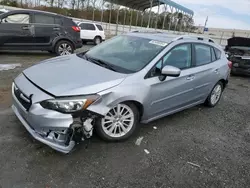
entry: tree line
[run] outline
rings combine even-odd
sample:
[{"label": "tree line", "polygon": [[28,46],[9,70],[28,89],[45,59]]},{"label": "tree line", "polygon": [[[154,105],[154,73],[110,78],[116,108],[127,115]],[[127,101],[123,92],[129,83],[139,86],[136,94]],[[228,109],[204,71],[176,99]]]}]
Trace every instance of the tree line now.
[{"label": "tree line", "polygon": [[[148,27],[162,29],[167,29],[179,31],[187,31],[191,32],[195,30],[194,22],[191,16],[180,13],[171,13],[166,11],[166,6],[162,8],[159,15],[153,11],[150,16],[149,10],[144,11],[144,13],[131,10],[123,7],[123,8],[118,5],[111,4],[107,2],[100,0],[2,0],[0,3],[1,5],[5,5],[23,8],[30,8],[38,10],[48,11],[68,16],[85,19],[96,21],[109,22],[115,24],[122,24],[136,26]],[[148,23],[149,17],[150,17],[151,17],[149,25]],[[119,13],[117,17],[118,11]]]}]

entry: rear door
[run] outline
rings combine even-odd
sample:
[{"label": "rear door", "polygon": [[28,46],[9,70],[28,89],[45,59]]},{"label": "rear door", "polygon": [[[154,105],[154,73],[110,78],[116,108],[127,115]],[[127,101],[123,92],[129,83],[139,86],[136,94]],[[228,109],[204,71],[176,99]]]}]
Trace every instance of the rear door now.
[{"label": "rear door", "polygon": [[195,79],[194,79],[196,87],[195,88],[195,96],[200,100],[205,100],[213,87],[220,78],[220,69],[221,63],[216,57],[216,55],[213,47],[209,45],[198,43],[194,43],[193,46],[193,51],[195,63],[195,67],[193,70],[194,75]]},{"label": "rear door", "polygon": [[14,13],[10,13],[2,14],[0,18],[1,19],[0,28],[0,47],[5,48],[18,48],[22,49],[29,46],[33,45],[34,28],[32,24],[30,23],[31,21],[31,14],[28,12],[23,12],[25,11],[19,12],[15,11]]},{"label": "rear door", "polygon": [[34,13],[32,21],[34,23],[35,31],[34,41],[37,47],[38,46],[42,46],[46,47],[47,46],[51,46],[52,42],[56,37],[60,36],[60,33],[62,33],[62,28],[60,24],[62,22],[59,16],[50,14],[38,13]]},{"label": "rear door", "polygon": [[79,25],[81,28],[81,39],[93,40],[95,38],[96,34],[96,26],[95,28],[94,24],[88,23],[82,23]]}]

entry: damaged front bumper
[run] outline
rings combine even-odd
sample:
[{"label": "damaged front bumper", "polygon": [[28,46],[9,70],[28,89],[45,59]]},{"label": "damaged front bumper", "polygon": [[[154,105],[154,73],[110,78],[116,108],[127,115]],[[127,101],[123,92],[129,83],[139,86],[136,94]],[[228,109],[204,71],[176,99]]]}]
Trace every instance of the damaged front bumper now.
[{"label": "damaged front bumper", "polygon": [[37,140],[43,143],[60,152],[64,153],[68,153],[73,149],[75,145],[75,141],[70,141],[68,145],[65,145],[57,143],[53,138],[54,137],[48,138],[50,137],[44,137],[37,132],[33,129],[30,126],[26,121],[21,115],[15,106],[16,105],[12,105],[12,108],[14,112],[18,118],[24,126],[29,133]]},{"label": "damaged front bumper", "polygon": [[18,89],[13,82],[12,90],[12,94],[13,102],[12,108],[15,114],[29,133],[31,134],[33,138],[57,151],[64,153],[70,153],[76,144],[77,143],[91,137],[93,129],[93,119],[90,118],[89,114],[85,114],[82,116],[76,118],[69,114],[64,114],[54,111],[45,109],[38,103],[32,103],[32,102],[26,94],[18,90]]}]

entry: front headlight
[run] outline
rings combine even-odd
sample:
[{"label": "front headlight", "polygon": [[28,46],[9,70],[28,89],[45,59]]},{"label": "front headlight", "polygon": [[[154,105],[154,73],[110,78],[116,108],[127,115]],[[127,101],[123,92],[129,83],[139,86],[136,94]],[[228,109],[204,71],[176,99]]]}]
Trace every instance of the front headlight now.
[{"label": "front headlight", "polygon": [[100,96],[98,95],[87,95],[89,96],[75,97],[65,97],[43,101],[40,103],[42,107],[48,109],[58,111],[62,113],[70,113],[77,112],[83,110],[84,110],[98,99],[99,99]]}]

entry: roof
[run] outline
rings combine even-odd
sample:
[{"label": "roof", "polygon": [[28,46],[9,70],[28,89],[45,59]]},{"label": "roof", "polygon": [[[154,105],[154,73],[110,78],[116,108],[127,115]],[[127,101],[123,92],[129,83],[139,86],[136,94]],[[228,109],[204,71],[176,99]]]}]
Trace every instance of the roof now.
[{"label": "roof", "polygon": [[18,10],[12,10],[7,13],[12,13],[10,14],[15,13],[21,13],[24,12],[22,13],[33,12],[44,13],[45,14],[56,15],[65,17],[65,16],[58,14],[50,12],[38,10],[26,9],[22,9]]},{"label": "roof", "polygon": [[153,40],[155,40],[168,43],[172,41],[173,39],[177,37],[177,35],[169,34],[165,33],[151,32],[130,32],[132,33],[127,33],[126,35],[139,37],[148,39]]},{"label": "roof", "polygon": [[[116,4],[141,11],[145,11],[143,10],[150,8],[151,5],[150,0],[108,0],[106,1],[112,3]],[[176,3],[171,0],[152,0],[152,7],[157,6],[159,5],[157,4],[163,5],[161,4],[166,4],[179,10],[188,14],[193,15],[194,13],[193,11],[181,5]]]},{"label": "roof", "polygon": [[[221,45],[218,44],[213,41],[209,41],[209,38],[205,37],[197,36],[196,35],[188,36],[188,37],[185,35],[179,36],[181,35],[170,34],[162,32],[163,33],[155,32],[131,32],[126,34],[124,35],[126,35],[138,37],[145,38],[150,40],[154,40],[163,42],[168,43],[179,41],[194,42],[205,43],[220,49],[222,48]],[[203,38],[202,40],[200,39]]]}]

